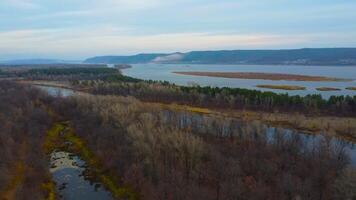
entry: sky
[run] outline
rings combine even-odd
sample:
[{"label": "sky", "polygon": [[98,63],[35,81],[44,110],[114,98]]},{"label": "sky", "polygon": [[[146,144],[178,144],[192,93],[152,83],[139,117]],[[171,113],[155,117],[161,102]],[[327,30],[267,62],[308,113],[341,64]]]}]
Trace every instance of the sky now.
[{"label": "sky", "polygon": [[184,52],[197,50],[248,49],[277,49],[329,47],[356,47],[356,1],[352,0],[57,0],[0,0],[0,60],[12,59],[49,58],[78,60],[93,56],[106,55],[126,55],[157,52],[161,53],[174,52]]}]

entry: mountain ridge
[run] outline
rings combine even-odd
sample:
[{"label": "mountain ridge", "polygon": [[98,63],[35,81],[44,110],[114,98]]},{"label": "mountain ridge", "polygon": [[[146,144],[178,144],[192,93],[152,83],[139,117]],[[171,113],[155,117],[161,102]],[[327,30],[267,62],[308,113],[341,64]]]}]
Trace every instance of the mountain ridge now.
[{"label": "mountain ridge", "polygon": [[68,60],[56,59],[37,58],[36,58],[32,59],[22,59],[10,60],[6,60],[0,61],[0,64],[13,65],[33,64],[66,64],[81,63],[81,61]]},{"label": "mountain ridge", "polygon": [[111,64],[135,64],[154,63],[177,64],[262,64],[260,65],[269,64],[298,65],[356,65],[356,48],[305,48],[301,49],[289,49],[267,50],[229,50],[207,51],[193,51],[185,53],[175,52],[177,53],[160,53],[140,54],[129,56],[99,56],[86,59],[83,63],[91,63],[96,64],[100,63]]}]

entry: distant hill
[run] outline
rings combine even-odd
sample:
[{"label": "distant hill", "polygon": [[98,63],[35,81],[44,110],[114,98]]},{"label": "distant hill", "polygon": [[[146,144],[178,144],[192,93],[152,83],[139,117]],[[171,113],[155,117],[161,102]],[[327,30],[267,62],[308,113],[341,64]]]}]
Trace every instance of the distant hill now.
[{"label": "distant hill", "polygon": [[66,60],[48,59],[22,59],[20,60],[14,60],[0,61],[0,64],[13,65],[22,65],[26,64],[31,65],[50,64],[70,64],[81,63],[81,61],[70,61]]},{"label": "distant hill", "polygon": [[185,53],[159,54],[141,54],[130,56],[105,56],[90,58],[84,61],[86,63],[96,63],[127,64],[150,63],[166,63],[189,64],[258,64],[265,65],[263,64],[304,65],[356,65],[356,48],[307,48],[303,49],[277,50],[233,50],[211,51],[196,51]]},{"label": "distant hill", "polygon": [[162,57],[169,56],[169,54],[137,54],[139,55],[127,56],[103,56],[90,58],[84,61],[84,63],[96,63],[115,64],[129,64],[144,63],[148,63],[152,61],[158,57]]}]

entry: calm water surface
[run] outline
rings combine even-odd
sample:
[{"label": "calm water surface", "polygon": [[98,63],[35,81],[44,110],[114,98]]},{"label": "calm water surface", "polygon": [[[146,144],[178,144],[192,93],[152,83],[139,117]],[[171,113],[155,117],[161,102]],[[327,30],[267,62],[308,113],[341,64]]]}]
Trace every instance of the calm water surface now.
[{"label": "calm water surface", "polygon": [[87,180],[85,178],[82,174],[85,169],[85,162],[78,157],[71,154],[67,152],[60,151],[58,152],[53,152],[51,155],[51,167],[50,171],[55,182],[60,195],[61,195],[62,199],[67,200],[112,200],[111,194],[101,187],[98,183],[94,183]]},{"label": "calm water surface", "polygon": [[[313,82],[307,81],[303,82],[297,81],[282,81],[260,80],[236,79],[209,77],[182,75],[171,73],[175,71],[197,71],[220,72],[254,72],[277,73],[299,74],[302,75],[321,76],[350,79],[356,79],[356,66],[289,66],[247,65],[204,65],[192,64],[188,65],[184,64],[136,64],[131,68],[122,70],[125,75],[147,80],[157,80],[168,81],[180,85],[187,85],[194,83],[204,86],[211,86],[254,89],[265,91],[271,91],[279,93],[288,93],[294,95],[321,94],[325,99],[333,95],[356,95],[356,91],[345,90],[346,87],[352,86],[356,87],[356,81],[346,82]],[[262,89],[255,86],[260,84],[293,85],[308,87],[303,91],[290,91],[270,89]],[[315,87],[333,87],[342,89],[342,91],[329,91],[321,92],[316,90]]]},{"label": "calm water surface", "polygon": [[75,94],[75,91],[68,89],[56,87],[44,86],[36,86],[36,87],[41,89],[47,92],[49,95],[54,96],[59,96],[66,97],[71,96]]}]

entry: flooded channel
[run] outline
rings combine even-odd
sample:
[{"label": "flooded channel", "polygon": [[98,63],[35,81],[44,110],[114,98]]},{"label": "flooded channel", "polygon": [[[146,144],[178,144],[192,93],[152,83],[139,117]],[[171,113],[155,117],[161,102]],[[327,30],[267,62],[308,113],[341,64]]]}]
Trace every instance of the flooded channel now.
[{"label": "flooded channel", "polygon": [[[218,134],[223,137],[228,137],[232,135],[235,137],[240,137],[242,133],[244,135],[248,134],[251,123],[245,122],[237,119],[233,119],[225,120],[217,122],[215,117],[198,114],[183,112],[177,115],[173,118],[170,117],[169,111],[163,111],[161,114],[166,123],[176,124],[178,127],[183,129],[188,127],[192,128],[195,132],[201,132],[213,134]],[[282,135],[283,137],[292,138],[295,134],[299,137],[306,149],[314,146],[324,140],[328,139],[321,135],[312,135],[298,131],[287,129],[283,129],[270,126],[263,124],[259,124],[257,129],[258,134],[266,137],[269,142],[273,143],[275,139]],[[350,164],[356,168],[356,144],[340,139],[336,137],[331,137],[331,144],[337,148],[342,147],[350,159]],[[71,92],[66,91],[67,89],[49,87],[44,87],[40,88],[43,89],[51,95],[58,93],[57,90],[61,90],[65,97],[70,96],[75,94],[73,91]],[[215,130],[211,127],[203,126],[206,124],[216,124],[220,124],[219,130]]]}]

